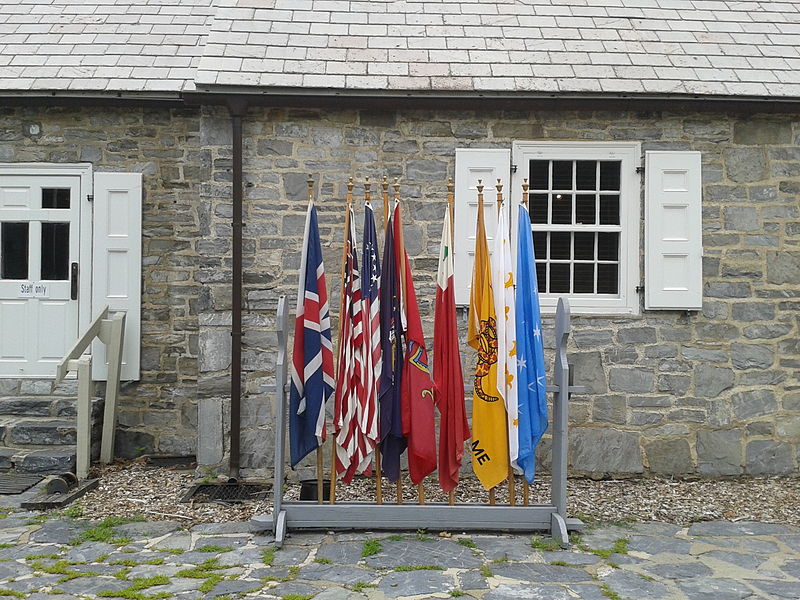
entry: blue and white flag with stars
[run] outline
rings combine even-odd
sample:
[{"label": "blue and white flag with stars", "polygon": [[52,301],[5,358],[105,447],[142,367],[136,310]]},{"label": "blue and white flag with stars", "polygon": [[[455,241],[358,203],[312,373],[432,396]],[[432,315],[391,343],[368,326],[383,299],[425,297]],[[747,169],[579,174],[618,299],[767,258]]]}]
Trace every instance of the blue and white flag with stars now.
[{"label": "blue and white flag with stars", "polygon": [[529,483],[533,483],[535,474],[535,449],[548,426],[548,413],[546,391],[546,378],[540,309],[530,215],[525,205],[519,205],[516,298],[516,317],[519,429],[519,447],[517,463]]}]

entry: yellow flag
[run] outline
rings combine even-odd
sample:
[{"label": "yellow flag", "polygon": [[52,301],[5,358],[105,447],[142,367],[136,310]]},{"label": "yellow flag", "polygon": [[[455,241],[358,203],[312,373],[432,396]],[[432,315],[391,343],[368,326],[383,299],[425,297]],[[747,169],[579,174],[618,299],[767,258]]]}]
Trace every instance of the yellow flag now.
[{"label": "yellow flag", "polygon": [[490,489],[498,485],[508,476],[509,466],[506,413],[502,397],[497,388],[497,375],[498,341],[496,325],[496,314],[493,297],[490,265],[484,220],[482,185],[478,185],[478,212],[475,249],[475,258],[470,301],[468,343],[479,352],[474,380],[472,438],[472,464],[475,474],[486,489]]}]

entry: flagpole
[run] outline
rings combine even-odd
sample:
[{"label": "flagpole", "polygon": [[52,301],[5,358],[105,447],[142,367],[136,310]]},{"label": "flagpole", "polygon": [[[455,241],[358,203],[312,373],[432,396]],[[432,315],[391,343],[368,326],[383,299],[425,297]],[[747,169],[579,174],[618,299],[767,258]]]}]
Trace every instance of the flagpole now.
[{"label": "flagpole", "polygon": [[384,235],[386,234],[386,230],[388,226],[389,216],[389,192],[388,190],[389,186],[388,177],[384,174],[382,185],[383,191],[382,198],[383,196],[384,228]]},{"label": "flagpole", "polygon": [[[529,484],[527,479],[523,478],[523,506],[529,506],[530,496],[530,491]],[[523,190],[521,203],[525,206],[526,210],[528,209],[528,193],[529,187],[528,180],[526,177],[523,181],[522,188]]]},{"label": "flagpole", "polygon": [[[349,237],[350,225],[350,209],[352,201],[352,192],[354,184],[352,175],[347,184],[345,229],[344,227],[345,242],[343,246],[340,281],[342,281],[342,289],[340,295],[339,328],[340,335],[337,337],[336,352],[337,361],[339,360],[339,354],[341,346],[341,335],[345,293],[344,286],[344,280],[348,248],[347,247]],[[332,437],[331,458],[331,467],[330,504],[335,504],[335,494],[337,479],[336,461],[337,463],[336,440],[335,435]],[[337,363],[336,373],[338,374],[339,364]]]},{"label": "flagpole", "polygon": [[[375,470],[376,492],[376,503],[380,505],[383,503],[382,494],[382,484],[381,461],[381,457],[379,444],[377,444],[374,450],[375,458]],[[371,204],[371,185],[367,176],[364,184],[365,190],[365,194],[364,198],[365,206],[369,203]],[[383,184],[388,187],[388,182]],[[361,301],[365,301],[363,297]],[[363,263],[361,268],[364,268]]]},{"label": "flagpole", "polygon": [[[450,249],[454,248],[454,185],[453,178],[449,178],[447,186],[448,193],[447,196],[447,200],[449,209],[450,227]],[[448,493],[448,504],[452,506],[455,502],[455,488]]]},{"label": "flagpole", "polygon": [[[401,313],[405,314],[403,308],[405,285],[405,263],[399,270],[398,274],[400,281],[400,301]],[[397,504],[403,504],[403,494],[402,471],[401,468],[396,484]],[[402,257],[405,249],[404,245],[403,230],[401,226],[399,229],[399,240],[395,239],[396,248],[395,250],[396,254]],[[399,178],[395,176],[393,186],[394,192],[395,206],[400,200],[400,189]],[[402,353],[403,348],[399,349]]]}]

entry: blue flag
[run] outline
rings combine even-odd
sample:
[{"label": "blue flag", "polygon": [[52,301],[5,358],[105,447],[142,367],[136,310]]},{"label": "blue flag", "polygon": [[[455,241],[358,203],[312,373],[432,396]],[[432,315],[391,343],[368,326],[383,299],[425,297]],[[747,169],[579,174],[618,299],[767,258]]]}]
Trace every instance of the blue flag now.
[{"label": "blue flag", "polygon": [[535,473],[535,449],[548,426],[548,413],[546,393],[546,376],[537,279],[529,213],[523,204],[519,206],[518,231],[516,317],[518,390],[519,422],[519,453],[517,462],[528,482],[533,484]]},{"label": "blue flag", "polygon": [[335,386],[328,300],[322,254],[314,202],[309,202],[303,241],[297,299],[294,343],[292,360],[289,414],[290,462],[293,469],[307,455],[323,443],[326,434],[325,421],[325,404],[333,395]]},{"label": "blue flag", "polygon": [[401,318],[400,292],[395,254],[392,221],[386,229],[380,290],[380,323],[382,366],[379,383],[380,425],[380,442],[382,457],[382,471],[391,482],[397,481],[400,475],[400,457],[408,445],[402,430],[401,395],[401,387],[404,355],[403,334]]}]

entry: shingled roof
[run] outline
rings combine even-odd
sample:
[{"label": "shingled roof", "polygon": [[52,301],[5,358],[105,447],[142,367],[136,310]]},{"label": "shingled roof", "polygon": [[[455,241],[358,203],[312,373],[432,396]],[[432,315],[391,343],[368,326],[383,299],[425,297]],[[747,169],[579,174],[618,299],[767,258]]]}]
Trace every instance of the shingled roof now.
[{"label": "shingled roof", "polygon": [[66,0],[0,0],[0,86],[6,89],[45,90],[49,88],[79,90],[218,91],[228,90],[279,93],[430,94],[535,94],[674,95],[800,98],[800,3],[775,1],[695,0],[404,0],[97,0],[74,5]]},{"label": "shingled roof", "polygon": [[126,92],[177,92],[193,90],[195,73],[214,15],[213,0],[0,0],[0,90],[48,91],[52,90]]}]

